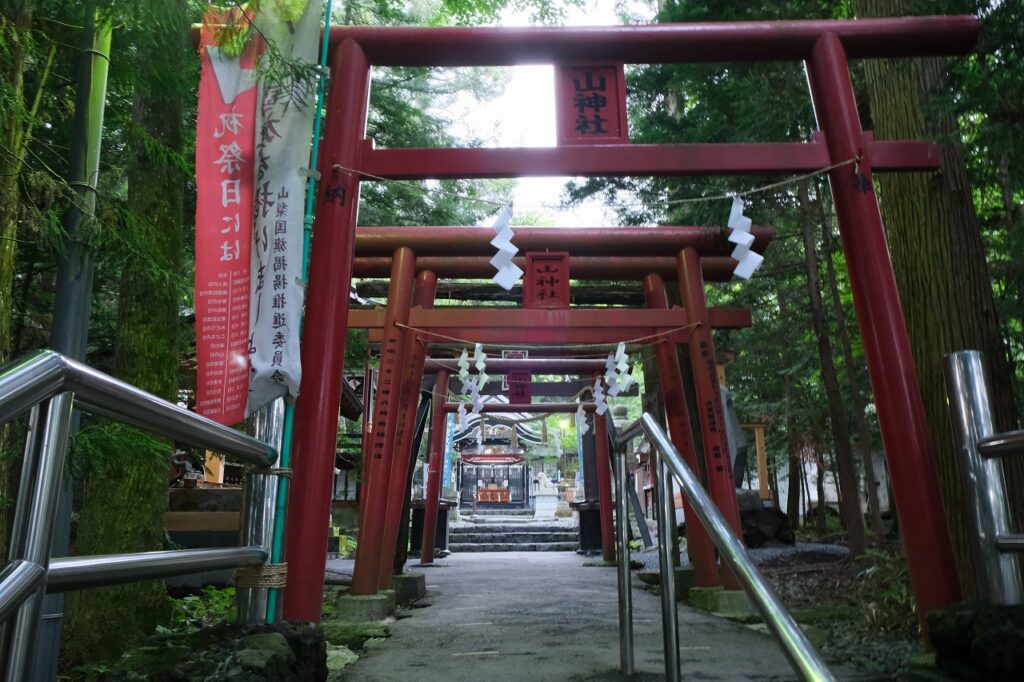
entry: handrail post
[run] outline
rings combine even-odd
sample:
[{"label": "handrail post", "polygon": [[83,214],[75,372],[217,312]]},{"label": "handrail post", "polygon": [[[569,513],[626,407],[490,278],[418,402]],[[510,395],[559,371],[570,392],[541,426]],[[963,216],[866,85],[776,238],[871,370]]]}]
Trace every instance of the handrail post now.
[{"label": "handrail post", "polygon": [[[645,413],[641,418],[643,430],[658,453],[662,466],[659,470],[659,476],[665,478],[674,474],[680,482],[683,493],[689,500],[698,519],[707,531],[725,563],[729,566],[779,644],[795,671],[805,680],[816,682],[833,682],[834,678],[803,632],[786,610],[779,597],[758,570],[728,523],[696,476],[687,465],[662,428],[650,414]],[[666,552],[662,550],[662,570],[664,577]],[[665,609],[665,582],[663,578],[663,614]],[[674,653],[678,659],[678,645]],[[659,538],[663,537],[659,525]]]},{"label": "handrail post", "polygon": [[974,562],[975,579],[979,597],[994,604],[1010,605],[1024,602],[1020,560],[1016,553],[999,551],[996,540],[998,536],[1013,532],[1001,458],[983,457],[976,446],[980,440],[995,435],[995,430],[987,378],[982,355],[979,351],[967,350],[949,354],[943,359],[950,418],[955,447],[960,457],[959,469],[968,513],[970,546]]},{"label": "handrail post", "polygon": [[[240,535],[240,545],[261,547],[269,550],[273,532],[278,490],[277,480],[275,476],[250,469],[245,478],[242,507],[243,513]],[[252,428],[254,437],[280,451],[283,437],[285,402],[283,398],[277,398],[273,402],[257,411],[252,418]],[[241,624],[258,624],[266,622],[269,588],[265,586],[248,586],[238,585],[236,589],[237,621]]]},{"label": "handrail post", "polygon": [[675,562],[671,554],[674,547],[672,525],[675,521],[674,508],[669,481],[672,475],[659,450],[657,458],[657,473],[656,492],[659,511],[658,530],[659,562],[661,577],[661,598],[662,624],[666,681],[671,682],[679,682],[681,676],[679,654],[678,631],[675,591]]},{"label": "handrail post", "polygon": [[626,447],[614,447],[617,485],[617,492],[615,501],[616,513],[615,525],[617,552],[617,571],[620,653],[620,672],[626,676],[632,676],[635,672],[630,565],[630,553],[628,531],[627,501],[629,480],[626,462]]},{"label": "handrail post", "polygon": [[[44,428],[40,445],[38,462],[28,512],[24,518],[23,536],[16,539],[20,556],[11,555],[12,559],[20,558],[47,569],[50,557],[50,547],[55,516],[58,505],[73,402],[73,393],[65,392],[55,396],[48,401]],[[23,682],[31,679],[31,666],[45,588],[41,583],[35,594],[27,599],[18,610],[11,631],[7,661],[6,682]]]}]

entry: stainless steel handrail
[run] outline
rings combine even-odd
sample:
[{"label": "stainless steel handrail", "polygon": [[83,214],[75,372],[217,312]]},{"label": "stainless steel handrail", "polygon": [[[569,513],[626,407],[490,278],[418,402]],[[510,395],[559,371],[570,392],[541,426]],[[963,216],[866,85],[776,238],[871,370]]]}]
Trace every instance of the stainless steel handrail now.
[{"label": "stainless steel handrail", "polygon": [[52,559],[46,577],[46,592],[60,592],[132,582],[214,570],[262,565],[269,557],[268,551],[262,547],[248,547],[158,551],[128,554],[100,555]]},{"label": "stainless steel handrail", "polygon": [[[732,571],[771,631],[795,671],[805,680],[826,682],[835,679],[803,632],[785,608],[778,596],[753,563],[742,544],[723,517],[698,479],[686,464],[666,433],[650,414],[646,414],[621,432],[616,441],[618,448],[624,448],[629,441],[642,433],[653,443],[662,463],[681,484],[682,490],[724,561]],[[660,533],[659,550],[661,554],[663,588],[674,585],[674,575],[664,572],[673,565],[667,559],[672,544],[664,539],[669,536]],[[667,641],[675,630],[675,599],[663,601],[663,618],[672,620],[663,624]],[[675,669],[666,668],[666,678],[672,680],[679,679],[677,647],[673,646],[675,657],[666,651],[666,661],[669,665],[675,659]],[[662,510],[662,523],[671,507],[667,503]],[[666,477],[662,475],[659,479],[659,488]],[[666,612],[667,603],[671,604],[671,613]]]},{"label": "stainless steel handrail", "polygon": [[[8,682],[22,682],[32,675],[32,650],[38,627],[44,589],[59,591],[148,579],[215,569],[262,565],[268,560],[267,533],[257,529],[270,526],[262,500],[251,498],[243,520],[248,547],[50,559],[49,554],[73,406],[262,467],[274,465],[279,454],[270,437],[260,440],[200,416],[54,352],[41,351],[0,368],[0,424],[30,410],[22,474],[12,530],[8,565],[0,573],[0,625],[8,620],[6,645],[4,679]],[[246,614],[250,622],[260,620],[259,612]],[[265,469],[256,478],[268,479]]]},{"label": "stainless steel handrail", "polygon": [[46,575],[45,569],[41,566],[32,562],[23,560],[16,560],[9,563],[0,574],[0,623],[5,620],[34,592],[43,581]]},{"label": "stainless steel handrail", "polygon": [[[1023,439],[1016,433],[996,434],[994,417],[983,356],[979,351],[966,350],[947,354],[944,358],[944,375],[954,448],[960,464],[958,469],[963,491],[962,507],[971,529],[968,542],[973,562],[974,576],[979,598],[997,604],[1010,605],[1024,603],[1024,581],[1021,576],[1022,563],[1019,555],[1007,551],[1014,545],[1013,522],[1001,456],[1010,453],[1013,441]],[[986,449],[984,443],[993,444]]]},{"label": "stainless steel handrail", "polygon": [[1024,430],[1017,430],[993,435],[978,441],[977,448],[980,454],[984,457],[1000,457],[1008,455],[1019,454],[1024,453]]},{"label": "stainless steel handrail", "polygon": [[0,423],[5,422],[28,410],[34,405],[63,391],[74,391],[76,407],[173,438],[179,441],[227,455],[257,466],[270,466],[277,460],[277,452],[273,447],[247,435],[182,408],[53,351],[43,350],[11,363],[0,371]]},{"label": "stainless steel handrail", "polygon": [[[620,661],[620,672],[629,679],[635,674],[634,638],[632,612],[628,508],[627,503],[629,479],[625,450],[617,446],[616,427],[614,421],[606,418],[608,426],[607,431],[612,447],[616,487],[615,502],[615,530],[617,554],[618,621],[619,627]],[[595,420],[603,417],[595,415]]]}]

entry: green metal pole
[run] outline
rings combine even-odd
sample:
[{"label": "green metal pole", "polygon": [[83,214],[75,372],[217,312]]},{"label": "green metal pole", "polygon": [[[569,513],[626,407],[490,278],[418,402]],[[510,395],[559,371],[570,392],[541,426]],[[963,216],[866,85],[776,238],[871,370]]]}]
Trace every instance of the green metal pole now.
[{"label": "green metal pole", "polygon": [[[327,0],[319,65],[321,73],[318,86],[310,160],[310,168],[315,171],[318,163],[318,145],[321,129],[323,104],[328,77],[327,66],[332,0]],[[271,563],[280,563],[284,550],[284,534],[287,503],[288,479],[280,476],[278,483],[278,489],[271,549]],[[314,214],[316,179],[312,173],[308,181],[305,201],[304,222],[302,279],[306,282],[309,260]],[[279,467],[286,468],[290,466],[292,435],[294,419],[294,402],[289,402],[286,407],[284,421],[282,446]],[[276,622],[280,589],[271,589],[268,594],[266,623]]]},{"label": "green metal pole", "polygon": [[[77,195],[62,217],[62,226],[65,232],[62,254],[58,264],[51,345],[53,349],[75,360],[85,361],[95,266],[93,249],[81,235],[81,227],[94,219],[112,32],[111,24],[103,18],[95,18],[84,28],[79,57],[75,107],[69,163],[68,182]],[[44,601],[42,622],[35,654],[33,680],[56,680],[60,645],[64,602],[62,594],[48,594]],[[51,554],[58,557],[68,555],[73,487],[70,476],[65,476],[53,536]],[[71,428],[72,435],[78,430],[79,414],[75,411]]]}]

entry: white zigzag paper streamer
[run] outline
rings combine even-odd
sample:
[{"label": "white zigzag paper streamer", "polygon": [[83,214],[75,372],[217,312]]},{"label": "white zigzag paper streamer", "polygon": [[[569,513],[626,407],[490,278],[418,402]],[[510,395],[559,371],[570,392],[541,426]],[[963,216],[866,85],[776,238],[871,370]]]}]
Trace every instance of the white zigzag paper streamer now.
[{"label": "white zigzag paper streamer", "polygon": [[468,372],[470,365],[468,357],[468,349],[463,349],[457,364],[460,370],[458,375],[460,380],[462,381],[465,386],[469,379],[469,372]]},{"label": "white zigzag paper streamer", "polygon": [[728,236],[729,241],[737,245],[731,255],[738,263],[734,271],[734,275],[748,280],[763,262],[763,256],[750,250],[755,238],[750,232],[752,224],[751,219],[743,215],[744,203],[740,197],[734,197],[727,226],[732,229],[732,233]]},{"label": "white zigzag paper streamer", "polygon": [[594,400],[596,408],[595,411],[597,415],[602,416],[606,413],[608,406],[605,397],[605,393],[602,384],[602,380],[599,376],[596,380],[593,388]]},{"label": "white zigzag paper streamer", "polygon": [[489,243],[497,249],[496,255],[490,260],[490,264],[497,269],[497,273],[492,277],[493,281],[506,290],[510,290],[522,277],[524,271],[511,261],[519,249],[511,241],[514,236],[514,231],[508,226],[512,216],[512,207],[510,203],[502,208],[492,228],[497,236]]},{"label": "white zigzag paper streamer", "polygon": [[457,411],[458,424],[460,431],[465,430],[466,426],[466,419],[467,415],[465,405],[466,404],[460,401]]},{"label": "white zigzag paper streamer", "polygon": [[631,375],[631,368],[625,350],[625,342],[620,342],[614,354],[610,353],[606,361],[606,368],[605,379],[608,386],[607,395],[616,396],[621,392],[628,389],[634,381]]},{"label": "white zigzag paper streamer", "polygon": [[478,373],[476,380],[477,392],[483,389],[490,377],[485,372],[487,355],[483,352],[483,348],[481,344],[475,344],[473,359],[473,365],[476,369]]},{"label": "white zigzag paper streamer", "polygon": [[471,383],[469,386],[469,395],[471,400],[472,415],[479,415],[483,406],[483,402],[479,387],[476,383]]},{"label": "white zigzag paper streamer", "polygon": [[577,429],[580,436],[584,435],[588,432],[590,428],[585,415],[584,409],[582,404],[579,404],[575,416]]}]

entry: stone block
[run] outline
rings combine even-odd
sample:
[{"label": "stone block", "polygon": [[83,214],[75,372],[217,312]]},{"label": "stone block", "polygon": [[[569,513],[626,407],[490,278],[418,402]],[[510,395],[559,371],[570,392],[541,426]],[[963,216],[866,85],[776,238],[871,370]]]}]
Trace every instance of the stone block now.
[{"label": "stone block", "polygon": [[551,519],[555,518],[559,505],[559,501],[557,492],[549,494],[534,494],[534,517],[537,518]]},{"label": "stone block", "polygon": [[724,588],[720,586],[706,587],[693,586],[688,591],[688,602],[694,608],[707,611],[714,611],[715,600],[715,595],[724,591]]},{"label": "stone block", "polygon": [[722,617],[743,621],[756,620],[758,617],[745,592],[738,590],[725,590],[722,586],[706,587],[693,586],[689,590],[689,604],[695,608],[711,612]]},{"label": "stone block", "polygon": [[358,659],[358,655],[353,652],[347,647],[343,645],[338,645],[328,644],[326,650],[326,663],[328,671],[337,671],[344,668]]},{"label": "stone block", "polygon": [[686,602],[688,599],[689,592],[696,584],[695,570],[691,567],[679,567],[674,569],[675,577],[676,602]]},{"label": "stone block", "polygon": [[723,590],[716,593],[711,599],[712,607],[710,610],[718,615],[730,618],[746,618],[755,614],[754,610],[745,592],[741,590]]},{"label": "stone block", "polygon": [[392,616],[396,613],[398,601],[396,593],[394,589],[378,589],[378,595],[382,595],[388,599],[388,615]]},{"label": "stone block", "polygon": [[391,579],[391,589],[395,591],[396,599],[398,604],[408,604],[421,598],[426,595],[426,590],[425,575],[421,573],[404,573],[400,575],[393,575]]},{"label": "stone block", "polygon": [[635,574],[643,584],[650,585],[660,585],[660,572],[644,571],[639,571]]},{"label": "stone block", "polygon": [[389,590],[390,595],[382,591],[375,595],[352,595],[346,594],[338,597],[335,603],[334,619],[343,621],[354,622],[380,621],[386,619],[394,613],[395,607],[394,592]]}]

